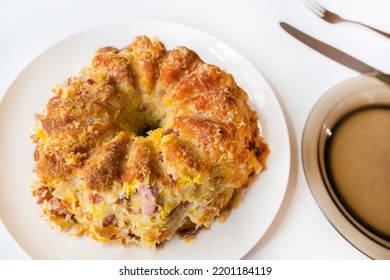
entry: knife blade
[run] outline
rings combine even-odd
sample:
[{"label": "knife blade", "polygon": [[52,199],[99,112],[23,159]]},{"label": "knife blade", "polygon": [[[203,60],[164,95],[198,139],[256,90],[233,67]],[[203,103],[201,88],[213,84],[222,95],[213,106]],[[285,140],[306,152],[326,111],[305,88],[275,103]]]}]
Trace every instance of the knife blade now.
[{"label": "knife blade", "polygon": [[341,64],[362,74],[366,74],[374,76],[383,81],[390,84],[390,79],[389,75],[385,74],[378,70],[355,58],[350,55],[339,50],[306,34],[285,22],[280,22],[280,25],[285,31],[298,40],[323,55]]}]

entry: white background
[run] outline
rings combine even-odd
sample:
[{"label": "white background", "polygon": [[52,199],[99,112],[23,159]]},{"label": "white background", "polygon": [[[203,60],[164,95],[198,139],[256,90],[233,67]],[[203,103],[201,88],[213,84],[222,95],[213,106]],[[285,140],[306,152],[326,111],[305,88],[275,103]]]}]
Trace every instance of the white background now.
[{"label": "white background", "polygon": [[[300,0],[228,0],[191,0],[137,1],[111,0],[77,1],[73,0],[51,1],[22,1],[0,0],[0,97],[2,97],[19,72],[38,55],[53,44],[77,32],[94,26],[132,19],[151,19],[166,20],[184,24],[203,30],[227,43],[250,60],[265,77],[274,91],[284,111],[289,128],[292,153],[291,172],[288,188],[281,208],[269,230],[245,258],[250,259],[368,259],[341,236],[340,236],[323,215],[311,194],[303,173],[300,142],[305,122],[312,107],[322,94],[340,81],[357,76],[358,74],[322,56],[294,39],[280,28],[279,21],[285,21],[314,36],[352,55],[385,72],[390,72],[390,40],[362,27],[347,23],[332,25],[321,20],[308,10]],[[352,19],[367,23],[390,33],[390,1],[370,0],[318,0],[330,9]],[[28,258],[11,238],[2,224],[0,224],[0,259],[23,259]]]}]

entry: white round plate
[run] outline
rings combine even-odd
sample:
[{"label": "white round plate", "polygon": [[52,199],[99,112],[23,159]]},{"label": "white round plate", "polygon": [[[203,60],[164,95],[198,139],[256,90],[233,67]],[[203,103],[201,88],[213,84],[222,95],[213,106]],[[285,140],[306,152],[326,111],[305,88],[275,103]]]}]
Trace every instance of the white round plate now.
[{"label": "white round plate", "polygon": [[[241,55],[223,42],[201,31],[185,26],[172,23],[156,21],[133,21],[125,23],[99,27],[79,33],[66,39],[50,48],[34,60],[16,79],[5,94],[0,106],[0,217],[6,228],[22,249],[33,259],[240,259],[255,245],[268,229],[277,213],[286,191],[290,168],[290,151],[289,138],[284,116],[277,100],[271,89],[261,74]],[[268,160],[268,169],[253,181],[242,203],[231,214],[225,223],[215,222],[209,230],[201,232],[192,242],[184,242],[176,237],[155,251],[136,247],[124,247],[105,245],[88,238],[77,238],[53,229],[39,216],[38,207],[30,192],[29,181],[32,177],[34,145],[30,141],[35,113],[41,113],[48,99],[52,96],[51,89],[71,75],[76,75],[78,67],[86,64],[97,48],[107,46],[124,47],[131,43],[137,35],[145,35],[158,38],[169,50],[181,44],[196,51],[205,62],[217,65],[234,76],[238,85],[250,94],[250,104],[259,114],[263,133],[272,151]]]}]

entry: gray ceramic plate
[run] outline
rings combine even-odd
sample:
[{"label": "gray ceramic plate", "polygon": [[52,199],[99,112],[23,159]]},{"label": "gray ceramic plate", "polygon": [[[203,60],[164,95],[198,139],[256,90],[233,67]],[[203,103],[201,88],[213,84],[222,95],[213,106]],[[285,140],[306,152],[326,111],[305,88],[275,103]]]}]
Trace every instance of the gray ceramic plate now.
[{"label": "gray ceramic plate", "polygon": [[[351,212],[348,206],[332,184],[327,172],[325,164],[325,146],[331,132],[335,125],[342,117],[351,112],[360,108],[370,106],[381,106],[390,107],[390,86],[373,77],[367,75],[348,80],[338,85],[331,89],[320,99],[311,112],[307,121],[304,131],[302,141],[302,155],[305,174],[312,193],[323,213],[338,232],[354,246],[368,256],[375,259],[390,259],[390,242],[389,238],[373,231],[363,224],[359,218]],[[386,193],[390,193],[389,190],[390,186],[387,186]],[[390,194],[387,198],[390,206]],[[390,211],[386,217],[390,219]],[[388,225],[390,220],[385,220]]]}]

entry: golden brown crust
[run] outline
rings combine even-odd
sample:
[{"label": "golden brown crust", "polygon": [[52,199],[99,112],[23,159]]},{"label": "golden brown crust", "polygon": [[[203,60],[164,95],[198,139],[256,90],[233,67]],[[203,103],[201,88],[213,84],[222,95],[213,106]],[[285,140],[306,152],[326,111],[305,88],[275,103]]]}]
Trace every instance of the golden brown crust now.
[{"label": "golden brown crust", "polygon": [[111,185],[113,181],[121,178],[124,158],[127,151],[127,146],[129,142],[128,138],[125,133],[122,132],[111,140],[102,144],[90,158],[86,161],[84,165],[82,178],[84,178],[86,182],[86,186],[90,189],[95,190],[101,190],[105,187]]},{"label": "golden brown crust", "polygon": [[118,49],[114,47],[109,46],[107,47],[100,48],[95,52],[98,53],[104,53],[108,52],[117,53],[121,50],[118,50]]},{"label": "golden brown crust", "polygon": [[137,178],[140,182],[144,182],[144,180],[151,177],[151,175],[158,176],[158,171],[157,166],[158,164],[157,155],[154,149],[152,141],[137,140],[133,143],[127,160],[125,166],[124,171],[122,177],[123,182],[131,184]]},{"label": "golden brown crust", "polygon": [[173,168],[177,168],[180,174],[184,174],[188,173],[194,177],[196,173],[200,172],[201,169],[207,169],[208,163],[207,165],[206,161],[201,160],[199,153],[195,149],[190,142],[185,142],[182,138],[182,140],[174,133],[173,133],[165,137],[161,146],[162,153],[165,164],[169,167]]},{"label": "golden brown crust", "polygon": [[177,127],[181,136],[197,144],[197,149],[201,152],[203,157],[214,160],[215,162],[219,162],[219,157],[228,152],[233,157],[236,150],[237,143],[236,142],[236,129],[233,125],[228,126],[208,119],[192,117],[177,117],[175,123],[175,127]]},{"label": "golden brown crust", "polygon": [[127,57],[130,58],[130,63],[135,74],[136,84],[141,92],[145,94],[150,94],[154,87],[155,82],[159,75],[159,63],[160,59],[164,56],[166,51],[164,46],[160,41],[152,42],[147,36],[140,36],[128,47],[124,49],[129,52]]},{"label": "golden brown crust", "polygon": [[132,76],[129,65],[126,59],[112,52],[106,52],[102,53],[97,53],[92,60],[92,67],[97,71],[102,70],[106,75],[105,79],[111,84],[122,83],[130,85],[132,84]]},{"label": "golden brown crust", "polygon": [[[40,156],[37,162],[36,170],[39,177],[44,181],[48,181],[58,178],[67,180],[76,173],[85,159],[91,156],[95,149],[108,138],[120,131],[119,126],[110,120],[110,114],[107,106],[102,103],[106,96],[112,94],[115,90],[106,83],[90,85],[87,81],[83,81],[78,78],[69,78],[56,93],[56,96],[49,100],[44,115],[40,116],[40,121],[38,125],[41,134],[40,137],[45,139],[37,147],[37,151]],[[74,97],[68,98],[63,95],[69,94]]]},{"label": "golden brown crust", "polygon": [[40,196],[40,204],[45,197],[53,199],[51,204],[62,205],[61,214],[48,204],[50,219],[66,228],[79,225],[79,233],[86,232],[99,241],[129,244],[134,242],[149,246],[171,238],[177,230],[186,236],[190,236],[200,229],[209,227],[213,220],[228,208],[247,185],[250,177],[264,169],[269,150],[259,132],[257,114],[249,108],[247,95],[235,82],[232,76],[215,66],[204,63],[195,52],[181,46],[168,52],[162,43],[140,35],[130,46],[120,50],[110,47],[100,48],[80,77],[72,77],[54,89],[55,96],[48,101],[44,113],[37,117],[36,133],[33,139],[37,145],[35,155],[37,177],[44,186],[39,185],[34,193],[49,192]]},{"label": "golden brown crust", "polygon": [[199,65],[203,63],[200,59],[198,55],[194,52],[184,47],[178,47],[168,53],[165,60],[162,62],[159,80],[158,81],[160,86],[164,85],[165,88],[168,88],[182,80],[190,73]]}]

